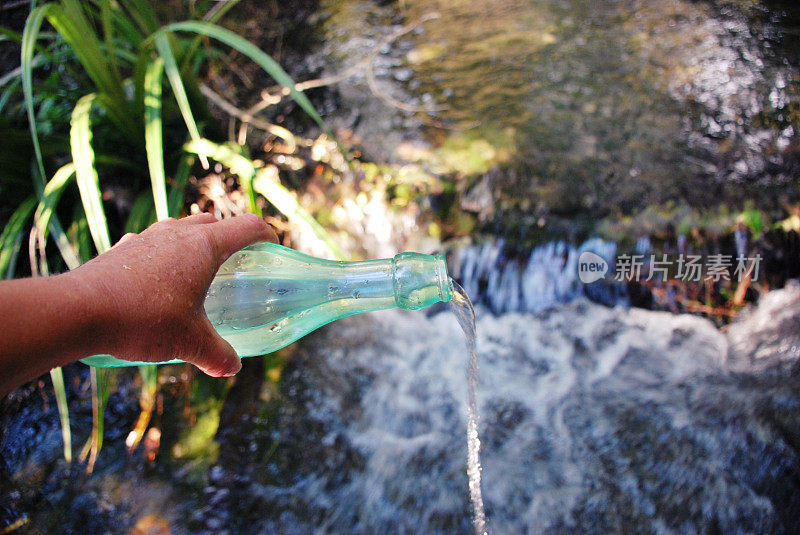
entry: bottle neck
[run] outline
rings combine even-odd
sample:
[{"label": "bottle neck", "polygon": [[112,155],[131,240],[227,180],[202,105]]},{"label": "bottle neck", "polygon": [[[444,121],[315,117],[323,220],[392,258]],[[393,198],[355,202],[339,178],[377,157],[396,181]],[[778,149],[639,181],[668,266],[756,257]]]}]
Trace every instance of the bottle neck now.
[{"label": "bottle neck", "polygon": [[445,258],[443,254],[429,255],[408,252],[396,255],[392,260],[394,267],[393,277],[394,283],[394,294],[397,306],[410,310],[414,310],[429,306],[437,302],[446,302],[452,299],[453,291],[447,271]]},{"label": "bottle neck", "polygon": [[373,300],[382,304],[382,308],[394,307],[394,268],[392,259],[344,262],[340,263],[339,276],[335,276],[328,283],[328,299],[346,299]]},{"label": "bottle neck", "polygon": [[339,264],[341,272],[329,281],[327,290],[329,299],[358,299],[365,307],[386,308],[397,307],[409,310],[416,310],[433,304],[440,301],[447,302],[452,298],[452,288],[443,255],[428,255],[417,253],[401,253],[389,259],[349,262]]}]

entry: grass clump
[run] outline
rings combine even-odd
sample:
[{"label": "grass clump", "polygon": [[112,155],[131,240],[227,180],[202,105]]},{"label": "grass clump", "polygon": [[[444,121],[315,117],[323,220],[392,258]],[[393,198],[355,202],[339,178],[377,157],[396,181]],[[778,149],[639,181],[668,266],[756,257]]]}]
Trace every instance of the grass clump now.
[{"label": "grass clump", "polygon": [[[153,2],[137,0],[122,3],[115,0],[60,0],[40,5],[33,3],[21,34],[5,27],[0,32],[4,39],[20,43],[20,66],[0,78],[0,107],[10,136],[20,144],[22,150],[0,155],[0,191],[13,191],[18,201],[0,237],[0,273],[9,278],[28,270],[35,276],[46,276],[52,271],[72,268],[107,249],[122,232],[138,232],[156,220],[182,215],[187,180],[195,160],[207,167],[209,157],[236,170],[248,196],[247,211],[261,213],[256,198],[261,195],[289,218],[300,221],[326,243],[336,256],[341,254],[334,241],[275,179],[258,187],[259,178],[251,161],[231,150],[229,155],[213,140],[219,137],[199,89],[199,75],[209,59],[219,55],[218,46],[230,47],[255,62],[278,83],[324,131],[328,131],[316,109],[277,62],[243,38],[215,23],[238,1],[232,0],[210,9],[201,20],[162,23]],[[113,378],[103,371],[91,369],[94,430],[83,451],[90,472],[102,444],[104,407],[113,387]],[[51,372],[64,432],[65,458],[72,460],[65,387],[61,369]],[[159,376],[153,367],[142,367],[142,413],[151,413]],[[135,193],[131,209],[108,215],[106,200],[116,186]],[[128,442],[135,447],[147,427],[150,416],[143,415]],[[27,234],[29,267],[19,262]],[[47,243],[54,243],[59,254],[49,253]],[[30,143],[24,143],[24,130],[28,130]]]}]

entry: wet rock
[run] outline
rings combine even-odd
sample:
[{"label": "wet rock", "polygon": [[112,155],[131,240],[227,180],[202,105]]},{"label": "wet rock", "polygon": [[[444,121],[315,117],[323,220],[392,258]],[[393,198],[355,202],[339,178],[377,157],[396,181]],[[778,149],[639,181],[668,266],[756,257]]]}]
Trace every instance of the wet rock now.
[{"label": "wet rock", "polygon": [[403,82],[408,81],[414,74],[413,69],[409,68],[400,68],[394,70],[393,75],[396,81]]}]

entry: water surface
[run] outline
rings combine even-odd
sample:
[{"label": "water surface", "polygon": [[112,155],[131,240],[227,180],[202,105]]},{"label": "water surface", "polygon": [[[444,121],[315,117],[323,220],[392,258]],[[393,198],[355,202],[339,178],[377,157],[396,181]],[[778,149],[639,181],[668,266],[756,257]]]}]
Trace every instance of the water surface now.
[{"label": "water surface", "polygon": [[[678,200],[702,206],[753,200],[764,205],[775,204],[778,192],[798,197],[796,147],[800,122],[793,110],[800,97],[800,82],[795,20],[799,20],[797,4],[782,2],[616,0],[599,4],[590,0],[486,0],[405,0],[392,9],[357,0],[330,0],[323,3],[329,14],[325,24],[327,42],[320,53],[332,72],[353,63],[384,35],[433,13],[439,15],[382,49],[372,66],[379,91],[427,111],[412,113],[395,108],[373,95],[364,76],[356,76],[339,86],[346,117],[373,157],[421,161],[432,171],[463,176],[464,207],[490,220],[497,212],[513,213],[517,217],[497,224],[512,231],[526,215],[535,222],[548,215],[623,214],[652,204]],[[419,130],[424,131],[430,149],[421,148]]]}]

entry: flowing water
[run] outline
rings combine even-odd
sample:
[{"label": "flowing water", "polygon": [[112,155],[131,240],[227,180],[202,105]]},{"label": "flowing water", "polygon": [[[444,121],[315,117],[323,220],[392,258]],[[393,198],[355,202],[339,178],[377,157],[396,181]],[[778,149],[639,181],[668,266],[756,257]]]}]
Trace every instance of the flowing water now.
[{"label": "flowing water", "polygon": [[596,302],[608,305],[627,304],[624,286],[603,279],[587,285],[581,282],[578,275],[578,257],[584,252],[592,252],[604,259],[613,270],[617,247],[614,242],[593,238],[578,246],[568,244],[562,241],[545,243],[532,248],[530,253],[519,258],[508,258],[504,253],[504,240],[491,240],[459,249],[453,256],[451,274],[462,282],[465,290],[475,304],[483,304],[495,314],[511,312],[525,312],[538,313],[558,305],[568,303],[580,297],[585,296]]},{"label": "flowing water", "polygon": [[476,318],[473,306],[467,294],[459,284],[451,279],[451,283],[454,290],[450,305],[464,333],[469,356],[468,361],[468,403],[467,444],[468,448],[467,469],[469,484],[470,497],[473,509],[473,520],[476,532],[480,535],[486,533],[486,519],[482,494],[481,485],[480,445],[479,430],[479,416],[477,398],[477,391],[479,380],[479,376],[476,346]]},{"label": "flowing water", "polygon": [[[613,242],[574,244],[537,240],[527,260],[505,257],[499,240],[457,252],[450,269],[476,303],[476,350],[481,356],[482,381],[464,381],[464,342],[452,314],[388,311],[340,320],[301,340],[285,366],[266,369],[263,359],[247,359],[234,383],[193,378],[181,367],[163,368],[163,409],[153,420],[162,433],[156,462],[125,450],[125,438],[139,415],[137,378],[133,371],[120,371],[120,387],[108,398],[105,444],[92,477],[63,461],[60,422],[49,382],[18,390],[7,400],[0,441],[0,529],[20,521],[33,532],[310,533],[465,533],[479,529],[480,500],[496,533],[792,533],[800,516],[800,291],[796,284],[770,293],[723,332],[703,318],[593,304],[625,304],[615,287],[581,287],[574,271],[576,254],[589,249],[606,258],[617,253]],[[408,0],[392,3],[363,0],[323,0],[320,17],[325,44],[307,63],[335,76],[377,51],[370,69],[335,85],[337,96],[325,119],[363,139],[364,155],[378,161],[411,162],[456,179],[463,196],[455,210],[465,210],[508,242],[530,238],[520,228],[547,229],[553,214],[568,218],[578,211],[594,216],[682,197],[712,204],[755,194],[756,203],[776,198],[773,187],[796,190],[798,129],[795,111],[800,93],[796,26],[782,27],[798,9],[790,2],[658,0],[578,0]],[[92,408],[85,366],[65,367],[75,444],[90,436]],[[432,11],[440,15],[385,46],[384,37]],[[367,242],[393,226],[378,217],[361,221]],[[428,109],[428,114],[406,113],[375,95],[375,88],[396,100]],[[480,465],[478,470],[477,411],[482,415]],[[465,462],[463,430],[467,427],[470,450]],[[740,16],[752,5],[755,18]]]},{"label": "flowing water", "polygon": [[[266,382],[262,359],[248,359],[220,409],[199,413],[195,422],[184,414],[184,393],[169,386],[177,371],[165,372],[161,448],[152,467],[140,452],[129,457],[123,442],[139,414],[134,373],[121,372],[120,388],[109,397],[106,441],[93,477],[63,463],[57,411],[49,389],[18,392],[16,409],[8,411],[0,454],[0,514],[10,522],[26,516],[34,532],[126,532],[149,523],[166,526],[174,533],[449,533],[474,532],[463,437],[468,418],[462,408],[470,387],[464,379],[464,338],[453,315],[391,310],[345,318],[303,339],[282,372],[280,386]],[[481,453],[483,498],[492,530],[498,533],[785,533],[794,531],[800,508],[800,428],[797,417],[800,404],[800,288],[796,284],[770,294],[722,333],[702,317],[598,306],[581,298],[536,314],[512,312],[496,316],[483,307],[476,308],[481,375],[475,398],[482,416]],[[75,442],[83,441],[91,428],[91,397],[73,381],[86,367],[66,368]],[[197,404],[213,400],[211,384],[194,379]]]},{"label": "flowing water", "polygon": [[[800,134],[797,121],[786,114],[800,96],[800,56],[796,39],[797,3],[785,0],[754,1],[612,0],[599,5],[591,0],[483,0],[409,0],[379,7],[367,0],[326,0],[325,43],[319,53],[327,74],[336,74],[353,65],[370,50],[379,49],[369,73],[360,72],[336,86],[344,112],[333,118],[339,127],[352,128],[370,156],[400,162],[418,162],[437,173],[456,173],[464,178],[462,207],[511,236],[522,224],[543,221],[547,230],[552,216],[583,214],[593,220],[611,211],[624,213],[677,198],[703,206],[751,198],[755,204],[771,205],[788,187],[797,194],[795,144]],[[400,23],[425,22],[387,45],[380,40],[401,28]],[[385,95],[423,111],[409,112],[386,102]]]}]

